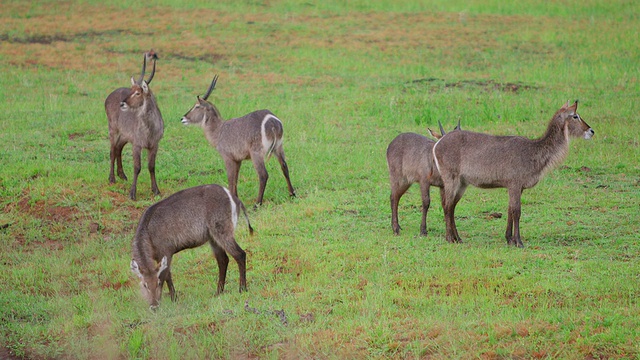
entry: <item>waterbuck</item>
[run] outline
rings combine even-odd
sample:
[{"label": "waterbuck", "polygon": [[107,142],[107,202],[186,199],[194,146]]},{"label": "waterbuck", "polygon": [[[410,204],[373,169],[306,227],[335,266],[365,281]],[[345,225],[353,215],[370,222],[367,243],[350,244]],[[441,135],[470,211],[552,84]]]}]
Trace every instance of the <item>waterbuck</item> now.
[{"label": "waterbuck", "polygon": [[578,101],[571,105],[569,101],[555,113],[542,137],[537,139],[530,139],[518,136],[496,136],[466,131],[456,131],[443,136],[433,148],[434,158],[444,184],[444,208],[446,228],[446,239],[450,242],[462,242],[456,227],[454,215],[455,207],[469,184],[481,188],[507,188],[509,195],[508,217],[505,236],[508,244],[522,247],[519,225],[521,210],[521,197],[523,190],[535,186],[544,174],[560,164],[568,154],[570,137],[582,137],[589,140],[594,134],[594,130],[577,114]]},{"label": "waterbuck", "polygon": [[[160,195],[155,176],[155,161],[158,149],[158,144],[163,135],[163,120],[155,98],[148,85],[153,78],[155,71],[157,56],[153,50],[144,54],[142,73],[137,81],[131,78],[132,87],[128,88],[120,88],[113,91],[105,100],[105,109],[108,120],[110,144],[110,166],[109,183],[115,183],[114,165],[117,161],[117,174],[122,179],[127,180],[122,165],[122,149],[128,143],[132,143],[133,149],[134,171],[134,177],[129,195],[131,199],[136,200],[136,193],[137,179],[141,169],[141,155],[142,149],[148,149],[148,168],[150,173],[152,190],[155,195]],[[147,60],[153,61],[153,70],[148,81],[144,80]]]},{"label": "waterbuck", "polygon": [[251,159],[259,178],[259,190],[256,205],[262,204],[265,189],[268,178],[268,174],[264,162],[274,153],[278,160],[286,180],[290,196],[295,197],[295,192],[291,182],[283,148],[283,129],[282,122],[269,110],[259,110],[248,114],[242,117],[224,121],[218,109],[207,100],[214,89],[218,78],[217,74],[213,79],[206,93],[202,98],[198,96],[195,105],[182,117],[181,121],[184,125],[197,124],[201,126],[209,143],[219,152],[224,161],[227,175],[229,190],[237,197],[237,184],[240,167],[243,160]]},{"label": "waterbuck", "polygon": [[[440,188],[441,200],[443,195],[442,189],[443,185],[442,181],[434,163],[432,151],[435,141],[424,136],[414,133],[402,133],[392,140],[387,149],[386,155],[388,167],[391,190],[390,202],[391,206],[391,223],[394,234],[399,235],[401,229],[398,219],[398,207],[400,199],[413,183],[419,183],[422,200],[422,219],[420,229],[420,235],[427,236],[426,218],[430,203],[430,186],[436,186]],[[439,121],[440,135],[428,129],[433,138],[439,139],[446,133]],[[460,123],[455,129],[460,129]]]},{"label": "waterbuck", "polygon": [[246,254],[235,241],[234,234],[238,219],[238,209],[242,210],[247,221],[249,232],[253,235],[253,229],[250,224],[243,203],[227,189],[218,185],[212,184],[189,188],[178,192],[152,205],[143,213],[132,242],[133,258],[130,265],[132,270],[140,279],[140,287],[143,295],[152,309],[158,306],[164,284],[166,280],[172,302],[177,299],[170,268],[173,255],[181,250],[198,247],[208,242],[216,258],[219,270],[219,276],[216,295],[223,293],[229,260],[227,253],[231,255],[238,264],[240,275],[240,291],[246,291]]}]

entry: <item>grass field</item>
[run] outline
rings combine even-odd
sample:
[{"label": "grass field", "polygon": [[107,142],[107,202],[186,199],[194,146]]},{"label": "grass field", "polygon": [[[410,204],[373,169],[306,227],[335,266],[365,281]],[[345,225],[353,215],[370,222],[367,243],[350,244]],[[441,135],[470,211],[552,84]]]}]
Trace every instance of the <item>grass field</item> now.
[{"label": "grass field", "polygon": [[[81,1],[0,1],[0,357],[39,359],[329,358],[640,359],[640,135],[639,1],[384,1],[184,1],[132,2]],[[217,267],[209,247],[186,251],[175,256],[172,269],[179,300],[173,304],[166,294],[157,312],[150,312],[129,269],[131,241],[141,213],[151,204],[181,189],[207,183],[227,184],[223,162],[198,128],[182,126],[180,118],[206,90],[214,73],[221,77],[211,98],[226,119],[267,107],[284,121],[287,160],[298,196],[291,200],[276,160],[267,163],[270,176],[263,207],[248,212],[256,234],[240,224],[235,236],[248,255],[248,293],[237,293],[238,267],[231,261],[225,294],[214,298]],[[504,239],[506,216],[507,191],[468,189],[455,214],[464,244],[445,242],[443,214],[434,188],[427,237],[420,237],[420,193],[414,185],[400,203],[401,236],[392,236],[385,148],[398,133],[436,129],[438,120],[451,129],[459,119],[465,130],[540,137],[553,113],[568,100],[580,99],[579,113],[596,131],[592,141],[572,140],[566,162],[523,195],[521,227],[525,249],[508,248]],[[166,125],[155,168],[162,197],[152,197],[146,165],[139,176],[137,201],[128,200],[129,180],[109,185],[109,142],[104,100],[113,89],[130,85],[129,77],[139,74],[142,53],[152,48],[160,55],[152,86]],[[258,193],[257,177],[250,163],[245,163],[240,174],[239,197],[250,206]],[[125,172],[132,175],[131,145],[123,153]]]}]

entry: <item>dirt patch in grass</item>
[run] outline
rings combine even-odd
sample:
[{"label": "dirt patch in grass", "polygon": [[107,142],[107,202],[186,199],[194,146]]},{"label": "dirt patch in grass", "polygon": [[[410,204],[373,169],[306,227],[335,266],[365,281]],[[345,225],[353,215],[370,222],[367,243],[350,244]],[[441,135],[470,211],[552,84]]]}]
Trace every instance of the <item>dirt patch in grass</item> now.
[{"label": "dirt patch in grass", "polygon": [[509,82],[499,82],[492,80],[470,80],[448,81],[436,78],[426,78],[422,79],[417,79],[407,83],[415,85],[419,84],[431,87],[435,90],[442,88],[478,88],[487,91],[498,91],[516,93],[525,90],[537,89],[535,85],[530,85],[518,82],[517,83]]},{"label": "dirt patch in grass", "polygon": [[67,135],[68,140],[77,140],[82,139],[89,136],[93,136],[97,134],[98,132],[94,130],[87,130],[89,131],[79,132],[74,132]]},{"label": "dirt patch in grass", "polygon": [[6,42],[10,44],[40,44],[49,45],[58,42],[72,42],[93,41],[108,36],[137,36],[144,35],[149,36],[153,33],[137,33],[121,29],[113,29],[115,30],[101,31],[103,32],[92,31],[80,32],[72,34],[62,34],[58,33],[52,34],[29,34],[19,35],[0,34],[0,41]]},{"label": "dirt patch in grass", "polygon": [[1,346],[0,347],[0,360],[20,360],[29,359],[25,357],[18,357],[14,355],[7,349]]},{"label": "dirt patch in grass", "polygon": [[196,62],[196,61],[207,62],[214,64],[219,61],[225,58],[222,54],[209,53],[205,53],[200,55],[194,56],[185,55],[178,53],[169,55],[170,58],[173,58],[187,61]]},{"label": "dirt patch in grass", "polygon": [[[79,215],[77,209],[67,206],[63,206],[47,205],[44,201],[40,200],[30,205],[31,198],[28,195],[23,197],[14,205],[21,214],[28,214],[35,218],[53,222],[71,222],[79,219]],[[9,205],[9,211],[12,206],[13,205]]]},{"label": "dirt patch in grass", "polygon": [[132,279],[128,279],[124,282],[107,280],[103,281],[102,285],[102,289],[109,289],[117,291],[124,287],[125,288],[129,288],[134,287],[135,283]]},{"label": "dirt patch in grass", "polygon": [[131,234],[135,229],[137,222],[145,208],[140,208],[131,203],[125,194],[121,194],[107,190],[105,195],[111,198],[115,211],[121,212],[125,215],[119,219],[111,216],[105,216],[95,220],[88,211],[75,206],[57,205],[55,199],[32,201],[31,195],[25,190],[18,202],[7,204],[2,211],[6,213],[19,213],[22,218],[39,220],[38,224],[41,229],[41,236],[34,240],[27,234],[27,230],[22,225],[10,223],[2,225],[2,230],[11,232],[16,243],[24,250],[28,251],[35,247],[42,247],[54,251],[63,250],[67,242],[56,240],[57,234],[65,232],[72,226],[81,238],[95,236],[105,236],[109,238],[114,235]]}]

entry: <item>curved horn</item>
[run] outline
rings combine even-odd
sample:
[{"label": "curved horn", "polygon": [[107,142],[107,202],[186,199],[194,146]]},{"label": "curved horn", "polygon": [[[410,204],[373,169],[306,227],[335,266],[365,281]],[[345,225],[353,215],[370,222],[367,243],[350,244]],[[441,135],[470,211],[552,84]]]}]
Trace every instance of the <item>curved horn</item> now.
[{"label": "curved horn", "polygon": [[203,100],[207,100],[211,93],[214,89],[218,78],[218,75],[215,75],[206,93],[202,98]]},{"label": "curved horn", "polygon": [[156,62],[154,58],[153,63],[153,65],[152,72],[148,80],[147,79],[147,84],[151,84],[150,83],[152,80],[155,74],[156,66]]},{"label": "curved horn", "polygon": [[152,60],[153,60],[153,65],[152,72],[148,80],[147,79],[147,84],[150,84],[155,74],[156,66],[156,60],[159,59],[156,53],[152,50],[148,51],[150,52],[145,53],[145,61],[147,57]]},{"label": "curved horn", "polygon": [[136,81],[137,84],[141,84],[144,78],[144,76],[146,69],[146,61],[147,53],[143,54],[143,62],[142,71],[140,77],[138,81]]},{"label": "curved horn", "polygon": [[438,122],[441,134],[442,135],[444,136],[446,134],[440,121],[439,119]]}]

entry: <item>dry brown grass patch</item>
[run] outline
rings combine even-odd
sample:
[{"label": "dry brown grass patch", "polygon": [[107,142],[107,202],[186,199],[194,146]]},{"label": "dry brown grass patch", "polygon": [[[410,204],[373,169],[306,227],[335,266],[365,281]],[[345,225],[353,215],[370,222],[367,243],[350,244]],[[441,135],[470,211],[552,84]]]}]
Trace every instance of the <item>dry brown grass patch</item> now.
[{"label": "dry brown grass patch", "polygon": [[[541,17],[480,15],[462,17],[458,14],[412,13],[350,13],[345,15],[317,16],[306,15],[289,18],[283,23],[282,14],[231,14],[210,10],[179,10],[160,7],[145,10],[142,18],[139,11],[124,10],[113,7],[70,3],[47,3],[40,5],[36,15],[28,17],[3,17],[0,27],[0,38],[4,43],[0,51],[15,66],[41,66],[60,69],[80,70],[86,72],[113,72],[114,68],[129,71],[132,56],[153,47],[159,54],[161,61],[168,58],[215,63],[222,61],[233,63],[243,57],[245,61],[258,62],[266,60],[261,56],[253,56],[247,49],[262,49],[266,57],[278,57],[277,49],[309,47],[320,49],[338,48],[356,52],[370,52],[395,54],[412,48],[439,49],[444,52],[454,52],[462,46],[480,50],[497,46],[495,33],[516,33],[522,26],[549,21]],[[250,37],[216,36],[220,29],[230,32],[239,25],[255,28],[256,36]],[[184,70],[163,65],[161,70],[168,79],[184,76]],[[31,7],[21,4],[8,4],[5,13],[27,12]],[[270,74],[266,80],[271,83],[283,82],[282,74]],[[277,61],[287,62],[286,57]]]}]

